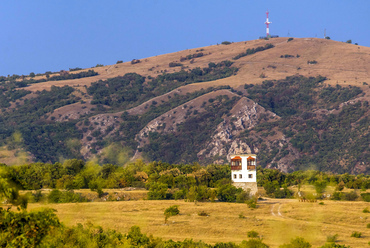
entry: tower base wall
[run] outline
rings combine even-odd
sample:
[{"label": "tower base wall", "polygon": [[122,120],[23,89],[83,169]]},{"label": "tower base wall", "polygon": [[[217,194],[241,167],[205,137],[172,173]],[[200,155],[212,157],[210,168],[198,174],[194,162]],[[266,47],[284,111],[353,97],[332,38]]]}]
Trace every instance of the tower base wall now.
[{"label": "tower base wall", "polygon": [[233,182],[233,186],[235,186],[237,188],[241,188],[245,191],[249,191],[247,190],[250,189],[250,195],[256,195],[258,191],[257,182]]}]

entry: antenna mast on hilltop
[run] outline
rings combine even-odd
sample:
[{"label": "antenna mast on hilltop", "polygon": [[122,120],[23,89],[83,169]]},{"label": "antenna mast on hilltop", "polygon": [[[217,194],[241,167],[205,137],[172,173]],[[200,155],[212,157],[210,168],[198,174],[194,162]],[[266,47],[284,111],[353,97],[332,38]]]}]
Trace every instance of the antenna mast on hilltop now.
[{"label": "antenna mast on hilltop", "polygon": [[266,37],[269,38],[270,37],[269,30],[269,24],[273,23],[271,22],[269,22],[269,18],[268,17],[269,13],[267,9],[266,15],[267,19],[266,17],[266,23],[265,21],[266,27]]}]

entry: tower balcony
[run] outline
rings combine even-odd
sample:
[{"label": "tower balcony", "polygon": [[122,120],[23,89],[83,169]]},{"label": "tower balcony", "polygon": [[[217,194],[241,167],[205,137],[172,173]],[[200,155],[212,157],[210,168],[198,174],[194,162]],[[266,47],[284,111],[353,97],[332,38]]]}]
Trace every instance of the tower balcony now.
[{"label": "tower balcony", "polygon": [[240,165],[234,165],[236,166],[231,165],[231,170],[242,170],[242,166]]},{"label": "tower balcony", "polygon": [[247,168],[247,170],[256,170],[256,166],[254,165],[248,165]]}]

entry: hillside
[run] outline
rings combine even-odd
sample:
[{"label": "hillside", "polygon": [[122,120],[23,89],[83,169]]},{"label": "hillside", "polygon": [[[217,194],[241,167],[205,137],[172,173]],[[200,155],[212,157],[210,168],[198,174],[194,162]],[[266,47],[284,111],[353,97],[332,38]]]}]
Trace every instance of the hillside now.
[{"label": "hillside", "polygon": [[257,40],[198,48],[107,66],[22,77],[0,77],[2,93],[0,104],[2,112],[0,127],[2,146],[0,156],[3,163],[20,163],[24,161],[56,162],[69,158],[97,159],[102,163],[122,164],[133,159],[160,160],[172,163],[226,163],[228,154],[239,152],[252,152],[258,154],[259,164],[264,167],[277,168],[286,171],[309,168],[337,172],[370,173],[369,111],[370,89],[370,48],[329,40],[308,38],[300,39],[277,38],[268,40]]}]

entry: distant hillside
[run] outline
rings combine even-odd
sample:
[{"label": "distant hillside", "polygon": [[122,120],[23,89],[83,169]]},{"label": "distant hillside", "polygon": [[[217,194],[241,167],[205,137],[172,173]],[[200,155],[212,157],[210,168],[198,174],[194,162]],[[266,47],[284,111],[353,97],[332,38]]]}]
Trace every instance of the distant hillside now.
[{"label": "distant hillside", "polygon": [[0,77],[0,106],[2,112],[0,126],[1,146],[0,161],[9,164],[30,161],[54,162],[70,158],[98,159],[102,163],[124,164],[131,159],[160,160],[172,163],[226,163],[230,153],[249,152],[257,153],[260,166],[289,171],[308,168],[335,172],[370,173],[369,105],[370,95],[370,48],[323,39],[299,39],[277,38],[268,40],[257,40],[193,49],[107,66],[50,73],[40,75]]}]

